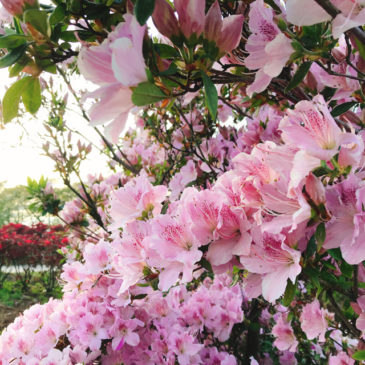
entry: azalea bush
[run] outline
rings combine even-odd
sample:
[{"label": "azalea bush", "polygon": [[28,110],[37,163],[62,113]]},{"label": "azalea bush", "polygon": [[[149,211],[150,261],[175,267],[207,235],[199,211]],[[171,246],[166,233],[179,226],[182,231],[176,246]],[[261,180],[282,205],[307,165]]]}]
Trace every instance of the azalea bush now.
[{"label": "azalea bush", "polygon": [[0,278],[4,281],[9,275],[9,268],[13,268],[16,272],[16,276],[22,284],[23,288],[27,287],[35,273],[35,269],[41,267],[47,271],[45,286],[48,291],[52,291],[55,286],[57,278],[57,271],[59,271],[61,261],[63,257],[59,251],[67,246],[68,241],[64,227],[60,225],[54,226],[50,226],[40,223],[34,225],[30,227],[19,223],[11,223],[0,228]]},{"label": "azalea bush", "polygon": [[[29,182],[34,197],[33,210],[57,216],[72,229],[68,247],[62,250],[65,262],[62,269],[63,298],[27,309],[0,335],[0,357],[4,364],[253,364],[358,364],[365,360],[365,147],[364,143],[365,3],[360,0],[257,0],[253,1],[157,0],[52,1],[52,5],[30,0],[3,1],[1,46],[4,54],[0,61],[14,79],[4,96],[2,106],[4,124],[42,108],[47,110],[45,154],[54,161],[57,172],[76,197],[63,206],[49,184]],[[55,87],[55,80],[64,85],[82,115],[100,136],[101,146],[94,146],[68,127],[66,113],[70,100]],[[80,167],[94,148],[107,157],[111,174],[106,178],[98,172],[82,179]]]}]

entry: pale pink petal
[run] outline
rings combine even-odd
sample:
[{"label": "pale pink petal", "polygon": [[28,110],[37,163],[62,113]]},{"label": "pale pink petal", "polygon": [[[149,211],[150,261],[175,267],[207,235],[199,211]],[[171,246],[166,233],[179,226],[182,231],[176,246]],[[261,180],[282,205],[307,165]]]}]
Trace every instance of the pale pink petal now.
[{"label": "pale pink petal", "polygon": [[331,20],[331,16],[314,0],[287,0],[286,3],[287,20],[291,23],[298,26],[307,26]]}]

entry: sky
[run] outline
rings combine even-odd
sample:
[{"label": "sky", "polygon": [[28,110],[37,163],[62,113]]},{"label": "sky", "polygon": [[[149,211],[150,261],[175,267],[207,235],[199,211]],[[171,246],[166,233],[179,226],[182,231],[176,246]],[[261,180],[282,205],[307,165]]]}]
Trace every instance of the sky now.
[{"label": "sky", "polygon": [[[42,144],[46,141],[39,136],[45,133],[41,121],[47,119],[47,111],[41,110],[33,117],[31,114],[27,113],[21,118],[20,123],[13,121],[5,125],[3,129],[0,129],[0,182],[5,182],[5,187],[12,187],[18,185],[25,185],[28,177],[38,180],[43,175],[53,182],[55,186],[62,187],[62,182],[59,177],[58,173],[54,171],[54,165],[52,160],[48,157],[43,155]],[[78,113],[74,104],[70,103],[70,109],[65,115],[67,123],[73,128],[75,128],[96,144],[99,145],[100,139],[95,132],[88,124]],[[105,159],[95,150],[90,155],[89,159],[83,163],[82,171],[82,175],[85,176],[90,173],[101,173],[108,174],[106,167]],[[0,69],[0,98],[2,98],[7,87],[13,83],[15,79],[8,79],[8,69]],[[81,79],[74,82],[78,85],[82,84]],[[69,100],[74,99],[69,94]]]}]

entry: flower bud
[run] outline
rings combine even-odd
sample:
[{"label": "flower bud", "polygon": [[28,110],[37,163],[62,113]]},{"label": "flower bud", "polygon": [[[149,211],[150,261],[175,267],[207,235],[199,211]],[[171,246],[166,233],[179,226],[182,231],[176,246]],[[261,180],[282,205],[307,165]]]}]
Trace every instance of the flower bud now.
[{"label": "flower bud", "polygon": [[38,0],[0,0],[0,1],[3,6],[8,12],[14,16],[21,16],[26,8],[32,7],[38,7]]},{"label": "flower bud", "polygon": [[310,173],[307,177],[306,179],[305,186],[306,191],[313,202],[315,205],[325,204],[326,200],[325,195],[325,189],[321,181],[314,174]]},{"label": "flower bud", "polygon": [[178,36],[180,32],[179,29],[178,22],[175,16],[174,11],[170,5],[164,0],[156,0],[155,4],[155,8],[152,17],[154,23],[159,32],[163,35],[170,39],[174,36]]},{"label": "flower bud", "polygon": [[224,53],[229,53],[239,45],[241,39],[244,16],[242,15],[233,15],[224,19],[222,29],[221,35],[217,44],[220,50],[226,52]]},{"label": "flower bud", "polygon": [[198,37],[202,34],[204,30],[205,18],[205,0],[175,0],[174,2],[179,18],[180,28],[184,36],[188,39],[194,34]]}]

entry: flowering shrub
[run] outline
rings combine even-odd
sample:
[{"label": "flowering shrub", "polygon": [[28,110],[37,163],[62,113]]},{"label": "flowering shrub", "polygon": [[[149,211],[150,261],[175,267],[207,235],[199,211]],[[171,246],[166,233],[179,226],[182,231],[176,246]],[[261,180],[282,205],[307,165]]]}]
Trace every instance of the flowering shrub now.
[{"label": "flowering shrub", "polygon": [[[30,227],[19,223],[15,224],[11,223],[0,228],[0,251],[1,263],[0,268],[10,266],[14,267],[24,286],[28,283],[36,266],[41,265],[48,267],[53,281],[55,280],[54,275],[59,268],[62,257],[58,252],[62,248],[66,247],[68,243],[68,239],[65,235],[65,229],[62,225],[53,226],[49,226],[42,223],[39,223]],[[52,290],[53,282],[48,290]]]},{"label": "flowering shrub", "polygon": [[[49,140],[44,146],[45,153],[53,160],[64,182],[77,196],[63,207],[50,185],[32,189],[41,203],[33,205],[41,212],[55,214],[72,228],[69,247],[61,249],[66,261],[62,268],[63,299],[31,307],[0,335],[0,357],[4,363],[33,364],[227,364],[351,364],[365,360],[365,314],[364,168],[365,160],[364,108],[365,19],[363,0],[330,1],[234,1],[174,0],[137,1],[57,2],[56,8],[15,2],[23,12],[10,10],[15,17],[0,41],[7,53],[0,61],[19,77],[6,93],[2,104],[5,123],[15,118],[20,98],[28,112],[35,113],[41,105],[42,92],[39,81],[51,95],[50,118],[46,125]],[[59,96],[41,75],[46,71],[59,72],[85,118],[93,125],[106,124],[105,136],[96,128],[114,173],[107,178],[95,173],[82,180],[79,166],[93,148],[67,131],[63,118],[68,98]],[[92,92],[79,92],[70,81],[76,65],[82,76],[97,87]],[[125,132],[129,112],[135,112],[135,125]],[[150,15],[159,34],[150,35],[148,19]],[[71,176],[78,178],[79,186],[71,185]],[[73,56],[78,61],[66,63]]]}]

